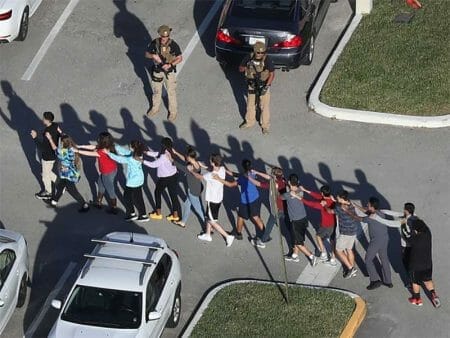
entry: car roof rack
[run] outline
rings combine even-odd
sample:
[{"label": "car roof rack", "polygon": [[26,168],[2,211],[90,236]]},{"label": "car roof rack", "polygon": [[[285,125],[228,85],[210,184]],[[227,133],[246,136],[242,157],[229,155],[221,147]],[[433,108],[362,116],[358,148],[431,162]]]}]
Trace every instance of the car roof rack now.
[{"label": "car roof rack", "polygon": [[[84,254],[84,257],[88,258],[88,261],[86,265],[82,270],[80,278],[84,278],[90,268],[92,263],[95,259],[99,259],[121,261],[136,262],[142,264],[142,268],[139,279],[139,285],[143,285],[143,280],[148,267],[149,267],[157,263],[150,259],[152,255],[153,251],[163,249],[163,247],[159,246],[155,246],[136,243],[131,242],[127,242],[116,240],[106,240],[92,239],[91,241],[99,244],[95,253],[91,254]],[[127,257],[123,257],[112,255],[102,254],[98,253],[102,245],[106,244],[114,244],[127,246],[142,247],[148,249],[148,253],[146,259],[131,258]]]}]

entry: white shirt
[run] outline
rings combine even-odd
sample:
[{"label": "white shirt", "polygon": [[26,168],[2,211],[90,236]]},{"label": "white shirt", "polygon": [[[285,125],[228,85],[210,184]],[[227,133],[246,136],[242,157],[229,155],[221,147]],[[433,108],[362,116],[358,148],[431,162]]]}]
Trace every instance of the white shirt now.
[{"label": "white shirt", "polygon": [[203,175],[204,180],[206,181],[205,198],[207,202],[217,203],[221,203],[223,199],[223,184],[217,180],[213,178],[213,174],[217,174],[221,179],[225,179],[226,173],[224,167],[220,167],[218,171],[209,172]]}]

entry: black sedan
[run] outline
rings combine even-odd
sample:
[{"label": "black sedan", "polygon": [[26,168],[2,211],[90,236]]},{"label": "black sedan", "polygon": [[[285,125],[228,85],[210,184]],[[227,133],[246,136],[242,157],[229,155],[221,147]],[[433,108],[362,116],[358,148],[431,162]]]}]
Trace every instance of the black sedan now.
[{"label": "black sedan", "polygon": [[302,64],[311,64],[313,57],[315,40],[330,5],[330,0],[226,0],[221,15],[216,35],[215,50],[217,61],[223,65],[240,62],[244,56],[252,52],[252,46],[258,41],[264,42],[267,48],[267,53],[272,59],[276,67],[285,70],[297,68]]}]

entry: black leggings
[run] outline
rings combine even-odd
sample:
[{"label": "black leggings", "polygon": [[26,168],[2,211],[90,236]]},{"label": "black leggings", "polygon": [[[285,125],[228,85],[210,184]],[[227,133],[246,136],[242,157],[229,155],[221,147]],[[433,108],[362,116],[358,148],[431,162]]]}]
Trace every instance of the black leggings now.
[{"label": "black leggings", "polygon": [[138,211],[139,216],[142,216],[146,214],[145,206],[143,198],[142,190],[142,186],[138,186],[140,187],[125,187],[124,192],[124,202],[126,210],[126,215],[130,215],[135,212],[134,211],[134,207],[136,207]]},{"label": "black leggings", "polygon": [[168,177],[159,178],[156,184],[155,193],[155,197],[156,209],[161,209],[161,199],[163,191],[167,186],[172,206],[172,213],[177,211],[180,216],[180,206],[177,195],[177,174],[173,175]]},{"label": "black leggings", "polygon": [[60,178],[56,181],[54,195],[52,199],[56,201],[59,201],[63,193],[65,188],[74,199],[82,205],[84,205],[85,201],[81,194],[79,192],[77,188],[75,183],[66,179]]}]

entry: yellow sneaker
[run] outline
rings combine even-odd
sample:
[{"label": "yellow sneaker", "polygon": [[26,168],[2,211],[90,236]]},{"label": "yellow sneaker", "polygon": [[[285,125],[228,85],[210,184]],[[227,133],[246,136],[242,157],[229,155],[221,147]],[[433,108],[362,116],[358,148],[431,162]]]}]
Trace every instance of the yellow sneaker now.
[{"label": "yellow sneaker", "polygon": [[171,222],[174,221],[178,221],[181,219],[178,217],[176,217],[172,215],[168,215],[166,218],[167,220]]},{"label": "yellow sneaker", "polygon": [[162,214],[158,214],[155,212],[153,212],[149,214],[149,217],[152,219],[158,220],[162,220],[163,217]]}]

